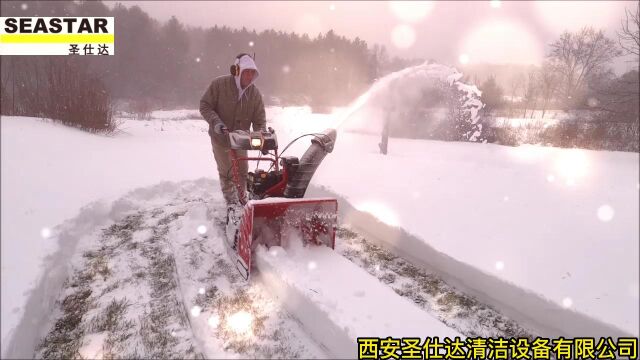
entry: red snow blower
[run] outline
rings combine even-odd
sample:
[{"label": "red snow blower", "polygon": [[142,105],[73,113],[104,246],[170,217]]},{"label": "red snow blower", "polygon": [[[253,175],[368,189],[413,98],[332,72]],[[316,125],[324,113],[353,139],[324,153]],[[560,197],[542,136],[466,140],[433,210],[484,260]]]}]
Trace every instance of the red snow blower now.
[{"label": "red snow blower", "polygon": [[[333,150],[337,134],[334,129],[327,129],[323,133],[305,134],[295,139],[284,148],[282,155],[292,143],[305,136],[312,136],[311,145],[300,159],[292,156],[279,156],[277,138],[273,129],[262,132],[249,132],[238,130],[229,133],[231,148],[232,166],[231,171],[242,208],[230,212],[227,219],[226,235],[229,254],[241,275],[248,281],[251,270],[251,253],[259,243],[268,247],[285,245],[295,237],[300,238],[305,246],[323,245],[335,248],[335,230],[337,223],[337,200],[333,198],[303,198],[312,177],[324,157]],[[241,179],[239,173],[239,161],[258,161],[255,171],[248,172],[246,179]],[[236,150],[258,150],[262,154],[257,157],[238,157]],[[266,161],[271,163],[269,170],[258,169],[259,161]],[[242,190],[241,181],[246,181],[246,193]]]}]

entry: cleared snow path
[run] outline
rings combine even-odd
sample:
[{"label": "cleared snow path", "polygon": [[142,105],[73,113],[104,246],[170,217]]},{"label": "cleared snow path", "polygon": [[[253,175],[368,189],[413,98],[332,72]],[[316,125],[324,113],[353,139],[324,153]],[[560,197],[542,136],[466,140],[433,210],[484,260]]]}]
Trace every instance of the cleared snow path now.
[{"label": "cleared snow path", "polygon": [[[227,260],[219,225],[224,217],[221,197],[213,196],[214,181],[202,179],[183,183],[163,183],[153,187],[135,190],[111,205],[111,215],[115,220],[108,226],[93,229],[77,241],[79,246],[72,258],[72,269],[58,297],[58,301],[36,351],[36,357],[53,358],[92,358],[103,357],[138,358],[326,358],[324,351],[313,342],[296,321],[285,312],[260,283],[246,284]],[[83,225],[81,220],[62,225],[68,232],[72,227]],[[50,309],[41,309],[44,319]]]},{"label": "cleared snow path", "polygon": [[[11,350],[35,348],[35,357],[77,357],[232,358],[255,357],[299,358],[354,357],[357,353],[356,337],[379,336],[420,336],[529,335],[516,324],[448,286],[440,279],[413,267],[401,258],[394,258],[384,250],[368,244],[362,237],[343,228],[339,228],[336,251],[325,248],[289,248],[285,257],[283,248],[271,248],[278,258],[263,249],[258,251],[258,271],[251,284],[245,284],[228,260],[222,239],[223,205],[213,180],[201,179],[195,181],[169,182],[134,190],[112,204],[96,203],[86,206],[79,216],[55,228],[62,246],[49,260],[48,277],[37,288],[26,310],[27,318],[19,326]],[[461,299],[474,303],[483,316],[459,316],[455,302]],[[439,286],[433,293],[421,288],[412,293],[402,292],[403,284],[419,284],[426,276]],[[397,281],[389,281],[389,271],[375,273],[379,264],[396,273]],[[443,298],[445,310],[427,306],[441,303]],[[10,351],[8,357],[21,355]]]}]

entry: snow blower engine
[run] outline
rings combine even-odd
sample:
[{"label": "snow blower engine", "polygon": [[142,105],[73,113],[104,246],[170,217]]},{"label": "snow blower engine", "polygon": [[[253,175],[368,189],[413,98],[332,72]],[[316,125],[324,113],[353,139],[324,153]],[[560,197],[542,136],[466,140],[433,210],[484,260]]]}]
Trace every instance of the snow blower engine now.
[{"label": "snow blower engine", "polygon": [[[305,134],[295,139],[284,148],[282,154],[296,141],[305,136],[312,136],[311,145],[299,160],[296,156],[279,156],[277,138],[273,128],[260,132],[249,132],[238,130],[229,133],[232,163],[232,176],[242,208],[230,213],[227,220],[226,235],[229,254],[241,275],[248,281],[251,270],[251,253],[259,243],[267,246],[286,246],[288,241],[301,240],[305,246],[325,245],[334,248],[335,244],[335,230],[337,223],[337,200],[333,198],[303,198],[313,175],[324,157],[333,150],[337,134],[334,129],[327,129],[323,133]],[[241,179],[239,173],[239,161],[257,161],[256,170],[247,173],[247,179]],[[236,150],[249,150],[260,151],[259,157],[238,157]],[[266,171],[257,167],[261,161],[269,161],[270,167]],[[246,181],[246,193],[242,190],[241,181]]]}]

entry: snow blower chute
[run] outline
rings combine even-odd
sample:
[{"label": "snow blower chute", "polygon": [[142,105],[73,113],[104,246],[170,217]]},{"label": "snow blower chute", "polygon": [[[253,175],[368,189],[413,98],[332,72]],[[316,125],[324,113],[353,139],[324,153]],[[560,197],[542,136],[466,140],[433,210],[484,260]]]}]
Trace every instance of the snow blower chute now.
[{"label": "snow blower chute", "polygon": [[[337,200],[333,198],[303,198],[312,177],[324,157],[332,151],[336,138],[336,131],[330,128],[322,133],[306,134],[293,140],[282,153],[294,142],[304,136],[312,136],[311,145],[300,159],[292,156],[279,156],[277,138],[273,129],[263,132],[249,132],[238,130],[229,133],[232,162],[232,174],[242,207],[230,213],[227,219],[226,235],[229,254],[241,275],[248,281],[251,270],[251,253],[259,243],[268,247],[285,245],[295,237],[301,240],[305,246],[323,245],[335,248],[335,230],[337,223]],[[271,163],[271,167],[266,171],[258,168],[248,173],[246,179],[240,179],[238,164],[242,161],[266,161]],[[256,157],[238,157],[236,150],[259,150],[262,156]],[[246,193],[242,192],[241,181],[246,181]]]}]

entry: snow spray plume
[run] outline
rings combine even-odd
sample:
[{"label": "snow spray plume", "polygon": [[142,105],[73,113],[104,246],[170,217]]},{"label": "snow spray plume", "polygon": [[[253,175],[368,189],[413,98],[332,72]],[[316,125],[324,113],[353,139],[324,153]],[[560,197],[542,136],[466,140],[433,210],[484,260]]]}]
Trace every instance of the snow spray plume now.
[{"label": "snow spray plume", "polygon": [[[371,122],[376,119],[380,121],[388,114],[394,114],[418,107],[423,98],[425,92],[432,90],[437,90],[445,86],[453,88],[460,97],[461,109],[464,116],[464,120],[473,130],[467,138],[472,141],[477,141],[480,134],[481,126],[478,122],[479,118],[478,113],[483,106],[480,97],[481,93],[475,86],[465,84],[460,81],[463,75],[454,68],[439,64],[425,62],[419,65],[409,67],[399,71],[389,74],[375,82],[368,91],[356,99],[338,119],[333,127],[337,129],[346,125],[348,119],[350,128],[356,128],[360,126],[365,129],[370,129],[376,125]],[[359,120],[363,121],[359,125]]]}]

